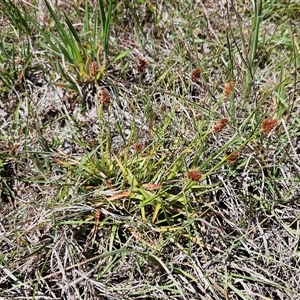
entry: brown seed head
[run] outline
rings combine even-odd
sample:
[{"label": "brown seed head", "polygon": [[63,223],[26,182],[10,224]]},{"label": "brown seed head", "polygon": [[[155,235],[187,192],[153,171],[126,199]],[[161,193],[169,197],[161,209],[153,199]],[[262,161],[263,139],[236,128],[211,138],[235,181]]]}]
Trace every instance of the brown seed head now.
[{"label": "brown seed head", "polygon": [[100,99],[101,101],[105,107],[108,107],[110,103],[110,95],[106,89],[101,89],[101,94]]},{"label": "brown seed head", "polygon": [[196,170],[191,170],[190,172],[189,170],[188,177],[188,178],[194,181],[199,181],[201,179],[202,175],[202,173],[200,171]]},{"label": "brown seed head", "polygon": [[139,153],[143,150],[144,146],[144,145],[145,144],[141,143],[138,142],[134,144],[133,147],[136,152]]},{"label": "brown seed head", "polygon": [[191,77],[191,81],[194,82],[198,81],[199,77],[200,78],[201,71],[198,67],[197,69],[193,69],[192,72]]},{"label": "brown seed head", "polygon": [[231,82],[226,83],[224,89],[224,93],[227,98],[230,94],[231,94],[235,84],[232,80]]},{"label": "brown seed head", "polygon": [[270,119],[264,119],[262,122],[262,128],[263,132],[268,133],[269,133],[277,126],[278,120],[276,119],[272,119],[268,118]]},{"label": "brown seed head", "polygon": [[238,151],[235,151],[231,153],[226,153],[226,160],[229,164],[233,164],[238,158],[239,154]]},{"label": "brown seed head", "polygon": [[88,71],[90,71],[90,75],[93,77],[95,77],[99,72],[99,67],[97,62],[92,62],[90,66],[90,70]]},{"label": "brown seed head", "polygon": [[137,69],[139,73],[142,73],[147,68],[148,64],[146,60],[141,58],[139,58],[138,63]]},{"label": "brown seed head", "polygon": [[213,131],[214,133],[218,133],[222,131],[225,126],[227,125],[228,121],[226,118],[223,118],[214,126]]}]

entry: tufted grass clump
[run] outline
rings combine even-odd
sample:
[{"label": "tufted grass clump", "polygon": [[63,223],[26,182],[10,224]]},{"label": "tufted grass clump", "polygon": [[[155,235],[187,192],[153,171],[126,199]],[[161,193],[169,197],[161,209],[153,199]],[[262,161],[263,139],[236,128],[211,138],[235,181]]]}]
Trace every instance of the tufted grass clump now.
[{"label": "tufted grass clump", "polygon": [[246,3],[217,1],[116,1],[112,0],[58,1],[0,1],[0,102],[0,297],[22,299],[244,299],[299,299],[299,157],[299,46],[298,1],[276,3],[259,1]]}]

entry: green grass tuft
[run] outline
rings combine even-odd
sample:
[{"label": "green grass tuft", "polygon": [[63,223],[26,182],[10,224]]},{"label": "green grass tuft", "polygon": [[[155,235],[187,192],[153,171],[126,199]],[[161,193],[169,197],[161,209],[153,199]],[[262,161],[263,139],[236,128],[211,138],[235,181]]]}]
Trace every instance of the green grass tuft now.
[{"label": "green grass tuft", "polygon": [[259,1],[248,3],[244,1],[115,1],[111,0],[59,1],[0,1],[0,99],[0,297],[22,299],[191,299],[299,299],[299,197],[300,193],[299,128],[299,49],[298,2]]}]

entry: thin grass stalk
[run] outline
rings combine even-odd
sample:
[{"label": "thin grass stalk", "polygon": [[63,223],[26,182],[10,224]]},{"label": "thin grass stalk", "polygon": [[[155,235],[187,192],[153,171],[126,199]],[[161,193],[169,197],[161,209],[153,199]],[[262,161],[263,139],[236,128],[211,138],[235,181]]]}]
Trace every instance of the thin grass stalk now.
[{"label": "thin grass stalk", "polygon": [[107,11],[105,14],[104,1],[105,0],[98,0],[99,9],[101,22],[102,32],[101,36],[103,51],[103,63],[105,67],[108,63],[109,43],[111,19],[112,10],[115,3],[113,0],[108,0],[108,6]]},{"label": "thin grass stalk", "polygon": [[246,91],[247,93],[251,90],[250,89],[253,84],[253,80],[255,72],[255,68],[254,63],[257,51],[259,36],[260,27],[262,11],[262,1],[260,0],[258,1],[254,1],[254,13],[252,29],[253,33],[251,43],[250,56],[248,60],[249,62],[246,79]]}]

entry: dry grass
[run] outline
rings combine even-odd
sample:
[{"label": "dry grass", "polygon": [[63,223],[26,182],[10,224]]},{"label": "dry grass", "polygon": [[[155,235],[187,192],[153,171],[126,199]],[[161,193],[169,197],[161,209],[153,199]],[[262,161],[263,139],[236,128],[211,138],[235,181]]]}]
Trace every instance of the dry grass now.
[{"label": "dry grass", "polygon": [[[269,1],[262,3],[261,24],[255,16],[253,7],[240,1],[125,1],[119,1],[113,12],[110,41],[110,59],[130,47],[130,54],[102,69],[101,61],[84,60],[85,74],[76,73],[76,66],[50,53],[41,42],[47,43],[33,26],[31,34],[15,26],[6,13],[0,14],[5,31],[1,33],[0,126],[0,293],[1,299],[270,299],[299,299],[300,267],[300,233],[299,85],[298,4]],[[58,34],[54,23],[42,2],[14,1],[24,16],[34,15],[54,36]],[[59,0],[57,14],[64,21],[64,10],[80,34],[84,27],[84,0],[72,6]],[[74,90],[66,89],[66,73],[73,86]],[[92,42],[85,41],[81,48],[92,49]],[[88,7],[98,7],[91,0]]]}]

